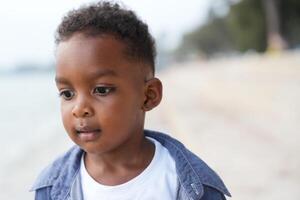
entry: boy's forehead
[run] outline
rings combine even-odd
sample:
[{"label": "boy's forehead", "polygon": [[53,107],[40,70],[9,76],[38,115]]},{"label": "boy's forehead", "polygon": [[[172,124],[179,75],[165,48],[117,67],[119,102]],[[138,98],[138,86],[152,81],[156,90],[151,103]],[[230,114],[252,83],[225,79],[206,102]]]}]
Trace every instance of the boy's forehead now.
[{"label": "boy's forehead", "polygon": [[123,52],[126,50],[125,45],[122,41],[118,40],[112,36],[108,35],[90,36],[88,36],[82,33],[76,33],[71,37],[67,40],[63,41],[59,43],[57,49],[57,53],[65,52],[66,51],[69,53],[76,53],[76,51],[84,52],[89,53],[101,53],[118,54],[123,57]]},{"label": "boy's forehead", "polygon": [[149,73],[149,67],[143,63],[139,62],[129,59],[125,52],[125,44],[119,40],[112,36],[108,35],[103,35],[94,37],[81,34],[76,34],[67,40],[59,44],[57,48],[56,56],[56,60],[57,70],[67,65],[70,66],[86,65],[86,69],[94,67],[95,73],[103,73],[95,67],[98,66],[105,67],[107,71],[113,71],[117,76],[119,69],[123,69],[123,73],[135,73],[138,71],[140,76],[144,76]]},{"label": "boy's forehead", "polygon": [[125,64],[131,62],[126,56],[124,52],[124,44],[110,36],[92,37],[87,37],[81,34],[78,34],[71,37],[70,39],[60,43],[57,48],[57,52],[56,57],[57,63],[66,62],[76,64],[75,62],[80,63],[86,63],[93,64],[93,63],[97,64],[102,63],[108,65],[107,67],[113,64]]}]

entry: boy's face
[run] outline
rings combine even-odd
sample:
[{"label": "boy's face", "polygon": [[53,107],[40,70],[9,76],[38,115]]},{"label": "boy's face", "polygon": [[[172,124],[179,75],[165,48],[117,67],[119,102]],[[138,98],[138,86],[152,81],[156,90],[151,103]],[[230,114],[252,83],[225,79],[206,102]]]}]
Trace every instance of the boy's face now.
[{"label": "boy's face", "polygon": [[143,130],[144,118],[143,104],[145,100],[145,78],[146,76],[138,62],[131,61],[124,55],[124,44],[110,36],[106,35],[95,37],[86,37],[80,34],[76,34],[66,41],[59,44],[57,49],[56,82],[61,98],[61,112],[64,126],[71,139],[88,153],[101,153],[113,151],[122,146],[133,144]]}]

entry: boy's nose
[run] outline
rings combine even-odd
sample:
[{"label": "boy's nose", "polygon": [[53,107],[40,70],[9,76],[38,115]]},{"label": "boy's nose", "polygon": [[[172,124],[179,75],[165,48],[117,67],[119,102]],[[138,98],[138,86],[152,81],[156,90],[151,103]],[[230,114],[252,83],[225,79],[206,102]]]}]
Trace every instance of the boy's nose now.
[{"label": "boy's nose", "polygon": [[93,115],[93,110],[89,104],[88,102],[82,100],[78,102],[77,102],[75,106],[73,107],[72,112],[73,116],[79,118],[85,117],[89,117]]}]

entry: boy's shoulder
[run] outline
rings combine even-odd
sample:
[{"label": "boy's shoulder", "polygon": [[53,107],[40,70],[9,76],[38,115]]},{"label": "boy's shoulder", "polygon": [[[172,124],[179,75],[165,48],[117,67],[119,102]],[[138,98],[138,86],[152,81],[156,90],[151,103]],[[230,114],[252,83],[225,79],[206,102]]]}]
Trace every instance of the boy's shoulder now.
[{"label": "boy's shoulder", "polygon": [[77,146],[75,145],[62,155],[60,156],[45,168],[44,168],[38,176],[30,190],[31,191],[37,190],[46,187],[53,186],[53,185],[56,181],[60,179],[64,179],[65,181],[63,182],[67,182],[72,179],[74,174],[79,170],[80,162],[83,151]]},{"label": "boy's shoulder", "polygon": [[205,162],[196,155],[186,148],[182,143],[177,140],[166,134],[154,131],[145,130],[145,135],[149,137],[153,138],[160,142],[164,147],[168,149],[175,162],[177,174],[179,179],[180,183],[185,191],[190,194],[195,198],[192,199],[197,199],[202,196],[214,190],[226,195],[231,196],[225,185],[222,180],[215,171],[210,168]]}]

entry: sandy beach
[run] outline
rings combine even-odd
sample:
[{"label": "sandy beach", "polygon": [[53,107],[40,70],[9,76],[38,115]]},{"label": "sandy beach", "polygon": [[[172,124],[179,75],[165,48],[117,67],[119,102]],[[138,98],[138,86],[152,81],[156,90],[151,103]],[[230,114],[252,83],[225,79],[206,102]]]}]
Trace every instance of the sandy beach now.
[{"label": "sandy beach", "polygon": [[[164,97],[160,106],[147,114],[146,128],[164,131],[177,138],[209,164],[223,179],[232,195],[232,200],[267,200],[300,199],[300,147],[299,143],[300,115],[300,52],[288,52],[278,55],[249,55],[237,58],[222,58],[211,61],[201,61],[179,64],[165,70],[158,74],[164,85]],[[69,148],[72,144],[67,137],[61,125],[48,127],[52,133],[40,140],[20,150],[20,154],[17,159],[2,163],[0,174],[0,199],[4,200],[17,199],[28,200],[33,198],[33,194],[28,192],[30,186],[41,169],[45,167],[49,162]]]}]

